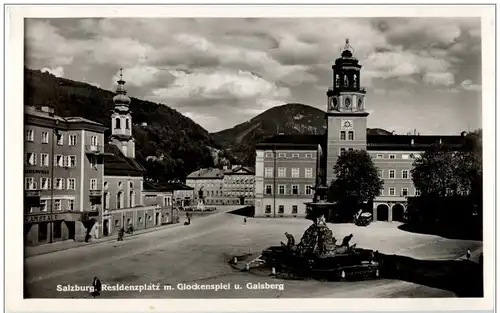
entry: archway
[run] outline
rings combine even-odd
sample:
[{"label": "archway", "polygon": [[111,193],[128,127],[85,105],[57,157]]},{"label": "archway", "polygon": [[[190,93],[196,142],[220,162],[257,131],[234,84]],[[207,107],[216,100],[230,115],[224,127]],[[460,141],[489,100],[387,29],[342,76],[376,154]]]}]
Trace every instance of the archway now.
[{"label": "archway", "polygon": [[393,221],[404,222],[404,214],[405,210],[403,205],[399,204],[395,204],[392,208],[392,219]]},{"label": "archway", "polygon": [[122,202],[123,194],[120,190],[120,193],[119,191],[117,195],[117,199],[116,208],[118,209],[122,208]]},{"label": "archway", "polygon": [[108,236],[109,234],[109,221],[108,219],[104,219],[103,222],[103,236]]},{"label": "archway", "polygon": [[161,223],[160,214],[158,211],[156,214],[156,224],[158,227]]},{"label": "archway", "polygon": [[377,206],[377,220],[380,221],[388,221],[389,215],[389,209],[388,205],[384,204],[381,204]]}]

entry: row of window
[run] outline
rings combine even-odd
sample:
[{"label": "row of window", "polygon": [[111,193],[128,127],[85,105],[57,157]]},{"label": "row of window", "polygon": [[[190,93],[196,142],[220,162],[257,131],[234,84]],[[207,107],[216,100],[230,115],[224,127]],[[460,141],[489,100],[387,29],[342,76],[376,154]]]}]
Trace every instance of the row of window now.
[{"label": "row of window", "polygon": [[[303,194],[307,195],[311,195],[313,194],[313,190],[311,185],[304,185],[304,189],[300,188],[301,185],[292,185],[290,191],[289,189],[288,194],[296,195]],[[265,185],[265,194],[268,195],[272,195],[273,193],[273,185],[267,184],[269,185]],[[278,194],[281,195],[285,195],[286,193],[286,185],[278,185]]]},{"label": "row of window", "polygon": [[[26,141],[30,142],[34,142],[35,140],[35,131],[32,129],[27,129],[26,132]],[[77,135],[73,134],[67,136],[68,138],[68,145],[71,146],[76,146],[77,144]],[[41,132],[41,143],[48,144],[49,142],[49,132],[45,131]],[[65,137],[64,134],[56,134],[57,139],[56,140],[58,145],[63,146],[65,141]],[[91,136],[90,139],[90,145],[98,145],[98,137],[96,136]]]},{"label": "row of window", "polygon": [[[421,156],[418,154],[410,153],[412,154],[403,154],[401,155],[401,159],[417,159]],[[385,159],[387,155],[383,154],[377,154],[376,157],[376,159]],[[390,159],[397,159],[397,155],[395,154],[389,154],[387,158]]]},{"label": "row of window", "polygon": [[[170,206],[172,204],[172,200],[170,196],[165,196],[167,197],[163,197],[163,206]],[[145,200],[155,201],[157,197],[157,195],[145,195]]]},{"label": "row of window", "polygon": [[384,170],[378,170],[379,177],[382,178],[396,179],[397,178],[406,179],[410,179],[410,170],[401,170],[401,177],[396,177],[396,170],[392,169],[388,170],[388,174],[389,173],[388,177],[384,177]]},{"label": "row of window", "polygon": [[[287,158],[287,153],[283,152],[276,153],[272,152],[266,152],[265,155],[266,158],[274,158],[275,155],[275,153],[278,158]],[[300,158],[301,153],[291,153],[291,158],[296,159]],[[311,159],[313,158],[313,154],[311,153],[305,153],[304,156],[307,159]]]},{"label": "row of window", "polygon": [[[409,192],[409,188],[403,187],[405,188],[401,188],[400,191],[399,196],[410,196]],[[394,187],[389,187],[388,190],[388,195],[391,196],[396,196],[396,188]],[[414,193],[413,194],[414,196],[418,196],[420,195],[420,191],[416,189],[414,189]],[[381,191],[380,195],[382,196],[386,195],[384,193],[384,189],[381,189]]]},{"label": "row of window", "polygon": [[[121,127],[121,120],[120,118],[116,118],[115,121],[115,129],[120,129]],[[130,122],[128,118],[126,119],[125,120],[125,129],[130,129]]]},{"label": "row of window", "polygon": [[[53,189],[56,190],[76,190],[76,178],[70,178],[66,179],[62,178],[54,178],[54,182]],[[25,190],[37,190],[37,181],[32,177],[25,177]],[[46,177],[40,177],[40,190],[51,190],[51,179]],[[98,179],[90,179],[90,190],[100,190],[98,187]]]},{"label": "row of window", "polygon": [[[75,208],[75,200],[73,199],[65,199],[64,201],[60,199],[54,199],[54,203],[53,210],[56,211],[61,211],[64,209],[63,208],[68,211],[73,211]],[[40,211],[43,212],[47,212],[48,208],[48,201],[46,200],[40,200]],[[91,207],[92,210],[97,210],[97,207],[93,206],[95,207]],[[28,213],[33,213],[33,208],[30,208],[30,212]]]},{"label": "row of window", "polygon": [[[291,210],[291,214],[297,214],[298,212],[298,206],[296,205],[292,205]],[[270,205],[266,205],[265,209],[265,213],[267,214],[271,214],[272,206]],[[279,205],[278,208],[278,214],[284,214],[284,205]]]},{"label": "row of window", "polygon": [[[121,181],[117,182],[117,185],[118,189],[122,189],[123,187],[123,183],[124,182]],[[134,189],[134,183],[133,181],[129,181],[129,185],[128,183],[129,189]],[[106,180],[103,185],[104,189],[107,190],[109,186],[108,182]]]},{"label": "row of window", "polygon": [[[116,209],[120,209],[125,208],[124,204],[125,200],[125,196],[124,192],[120,191],[116,193]],[[136,206],[135,202],[136,198],[135,195],[136,195],[135,191],[130,191],[129,194],[128,208],[132,208]],[[109,205],[111,196],[109,192],[105,192],[104,195],[103,200],[103,209],[110,209]]]},{"label": "row of window", "polygon": [[[76,168],[76,155],[69,155],[67,156],[58,154],[54,156],[53,161],[54,167],[67,167]],[[28,152],[26,155],[26,165],[37,166],[37,153],[32,152]],[[40,166],[45,167],[49,167],[49,153],[40,153]]]},{"label": "row of window", "polygon": [[[272,167],[266,167],[265,170],[265,177],[272,178],[274,175],[274,168]],[[279,167],[278,170],[278,177],[282,177],[283,178],[287,177],[287,168],[285,167]],[[291,178],[300,178],[300,168],[291,168]],[[313,178],[313,169],[311,168],[305,168],[304,171],[304,177],[307,178]]]},{"label": "row of window", "polygon": [[[347,131],[341,131],[340,134],[340,138],[341,140],[348,140],[353,141],[354,139],[354,131],[350,131],[346,132]],[[347,135],[347,139],[346,138],[346,133]]]}]

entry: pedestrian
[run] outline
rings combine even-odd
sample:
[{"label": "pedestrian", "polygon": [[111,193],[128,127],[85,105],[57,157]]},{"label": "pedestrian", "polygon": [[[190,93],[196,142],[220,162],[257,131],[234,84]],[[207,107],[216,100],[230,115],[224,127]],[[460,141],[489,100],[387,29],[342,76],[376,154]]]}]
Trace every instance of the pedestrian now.
[{"label": "pedestrian", "polygon": [[118,233],[118,239],[116,240],[120,241],[123,241],[124,233],[125,231],[123,227],[121,227]]},{"label": "pedestrian", "polygon": [[244,224],[248,223],[247,222],[247,219],[245,217],[244,219]]},{"label": "pedestrian", "polygon": [[95,298],[95,297],[100,295],[101,288],[102,286],[100,280],[96,277],[94,277],[92,285],[93,289],[91,293],[92,297]]},{"label": "pedestrian", "polygon": [[469,248],[467,248],[466,256],[467,260],[470,260],[471,256],[471,252]]}]

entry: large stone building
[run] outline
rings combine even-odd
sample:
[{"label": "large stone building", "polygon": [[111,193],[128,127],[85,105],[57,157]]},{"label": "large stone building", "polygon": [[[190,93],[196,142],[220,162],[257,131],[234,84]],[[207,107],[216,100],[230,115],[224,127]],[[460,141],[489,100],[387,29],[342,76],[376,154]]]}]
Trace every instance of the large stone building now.
[{"label": "large stone building", "polygon": [[232,204],[240,204],[242,205],[253,204],[255,195],[254,172],[252,168],[236,165],[229,168],[226,167],[222,169],[214,168],[200,169],[188,175],[186,180],[186,184],[194,189],[196,203],[201,190],[202,190],[205,204],[217,204],[221,205]]},{"label": "large stone building", "polygon": [[77,240],[83,240],[92,227],[95,221],[100,219],[103,176],[104,172],[102,154],[98,151],[99,144],[104,141],[104,125],[79,117],[62,117],[54,115],[54,109],[48,105],[38,108],[25,106],[25,165],[24,169],[25,185],[24,206],[25,210],[24,233],[26,245],[36,245],[70,239]]},{"label": "large stone building", "polygon": [[339,156],[346,151],[363,149],[368,151],[379,171],[379,175],[385,182],[380,194],[373,202],[373,220],[401,221],[406,210],[407,197],[417,195],[418,191],[413,185],[410,172],[414,160],[429,147],[434,144],[440,143],[454,149],[459,149],[464,143],[464,134],[456,136],[384,135],[367,135],[367,119],[369,115],[365,102],[366,91],[361,85],[361,66],[353,54],[353,50],[347,41],[344,50],[333,66],[333,82],[327,93],[327,130],[325,135],[303,136],[277,135],[257,145],[255,178],[256,208],[256,216],[306,216],[304,202],[312,201],[313,195],[309,188],[320,181],[327,186],[334,178],[333,168]]}]

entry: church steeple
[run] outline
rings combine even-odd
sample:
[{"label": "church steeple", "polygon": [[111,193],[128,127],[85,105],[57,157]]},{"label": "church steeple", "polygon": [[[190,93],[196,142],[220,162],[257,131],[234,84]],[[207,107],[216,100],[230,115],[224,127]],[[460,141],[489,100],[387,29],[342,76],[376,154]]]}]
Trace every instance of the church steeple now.
[{"label": "church steeple", "polygon": [[124,85],[126,83],[123,79],[123,69],[120,69],[119,80],[117,81],[118,85],[116,91],[117,95],[113,97],[114,107],[111,118],[112,132],[110,139],[112,143],[119,147],[124,155],[131,158],[135,158],[135,146],[134,139],[132,135],[132,118],[129,106],[132,100],[126,95],[127,93]]}]

